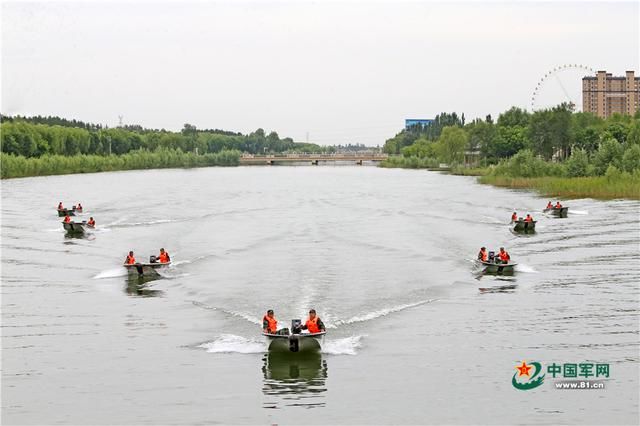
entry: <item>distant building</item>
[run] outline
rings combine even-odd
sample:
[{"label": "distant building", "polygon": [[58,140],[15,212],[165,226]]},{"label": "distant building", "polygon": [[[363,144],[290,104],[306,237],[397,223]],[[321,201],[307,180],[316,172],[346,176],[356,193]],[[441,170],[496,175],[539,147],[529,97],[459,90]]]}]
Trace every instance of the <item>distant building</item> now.
[{"label": "distant building", "polygon": [[582,78],[583,108],[583,112],[591,112],[600,117],[606,118],[615,113],[626,115],[634,115],[639,108],[640,96],[640,77],[634,77],[634,71],[626,71],[626,76],[615,77],[605,71],[598,71],[595,77],[590,76]]},{"label": "distant building", "polygon": [[434,120],[432,119],[405,119],[405,129],[409,129],[409,128],[414,126],[419,125],[423,127],[430,125]]}]

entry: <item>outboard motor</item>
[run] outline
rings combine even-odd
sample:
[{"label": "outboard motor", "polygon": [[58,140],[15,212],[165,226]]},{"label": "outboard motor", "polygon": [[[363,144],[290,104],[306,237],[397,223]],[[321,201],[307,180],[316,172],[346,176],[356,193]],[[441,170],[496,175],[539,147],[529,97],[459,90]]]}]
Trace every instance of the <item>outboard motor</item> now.
[{"label": "outboard motor", "polygon": [[292,334],[300,334],[300,333],[302,329],[302,321],[299,319],[293,319],[291,322],[291,330]]},{"label": "outboard motor", "polygon": [[150,263],[156,263],[157,261],[156,257],[155,255],[151,255],[150,258]]},{"label": "outboard motor", "polygon": [[291,323],[291,333],[292,333],[289,337],[289,348],[290,352],[299,352],[299,336],[301,329],[302,323],[300,319],[293,319]]}]

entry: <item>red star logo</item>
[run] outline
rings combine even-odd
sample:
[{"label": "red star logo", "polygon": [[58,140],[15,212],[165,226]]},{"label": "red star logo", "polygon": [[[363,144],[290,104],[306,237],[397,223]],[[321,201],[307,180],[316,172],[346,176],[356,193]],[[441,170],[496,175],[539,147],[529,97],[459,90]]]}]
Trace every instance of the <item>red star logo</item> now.
[{"label": "red star logo", "polygon": [[518,377],[525,375],[528,377],[530,377],[529,371],[532,367],[533,366],[528,366],[525,361],[523,361],[521,366],[516,366],[515,368],[520,371]]}]

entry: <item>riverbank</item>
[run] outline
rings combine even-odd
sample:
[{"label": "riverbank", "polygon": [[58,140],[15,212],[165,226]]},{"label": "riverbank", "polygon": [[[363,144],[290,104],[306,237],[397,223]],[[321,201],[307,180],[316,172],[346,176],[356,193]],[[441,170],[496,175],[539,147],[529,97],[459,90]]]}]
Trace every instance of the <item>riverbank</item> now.
[{"label": "riverbank", "polygon": [[515,178],[503,176],[485,175],[478,178],[479,183],[515,189],[533,189],[538,191],[541,195],[566,198],[590,198],[604,200],[626,198],[624,199],[640,200],[640,174],[622,174],[617,177],[600,176],[596,177],[578,177],[574,178],[554,177],[522,178]]},{"label": "riverbank", "polygon": [[134,151],[126,154],[105,156],[97,155],[78,155],[72,156],[52,155],[30,158],[2,153],[0,157],[2,179],[25,177],[113,171],[170,168],[187,168],[221,166],[238,166],[240,159],[240,151],[222,151],[218,153],[209,153],[201,155],[189,152],[185,153],[179,150],[161,150],[152,152],[144,150]]}]

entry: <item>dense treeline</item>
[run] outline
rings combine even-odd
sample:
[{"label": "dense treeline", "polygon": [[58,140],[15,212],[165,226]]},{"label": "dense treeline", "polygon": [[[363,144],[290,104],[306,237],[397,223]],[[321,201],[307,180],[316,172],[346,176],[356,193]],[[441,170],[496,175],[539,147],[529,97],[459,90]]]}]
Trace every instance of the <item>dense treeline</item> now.
[{"label": "dense treeline", "polygon": [[238,166],[240,158],[240,151],[224,151],[217,153],[198,154],[172,149],[161,148],[153,152],[142,150],[133,151],[122,155],[112,155],[108,156],[83,154],[71,156],[57,155],[47,155],[29,158],[4,153],[0,154],[2,178],[8,178],[79,173],[86,173],[121,170],[191,167],[222,166]]},{"label": "dense treeline", "polygon": [[384,144],[384,152],[403,155],[404,160],[395,160],[401,167],[403,162],[415,164],[412,158],[423,159],[427,158],[450,164],[472,163],[477,166],[495,165],[491,170],[491,174],[516,177],[535,177],[546,176],[569,177],[603,176],[611,166],[621,172],[632,173],[640,168],[640,112],[633,117],[614,114],[609,119],[601,119],[590,113],[574,113],[569,105],[563,104],[553,108],[530,113],[515,107],[501,114],[495,124],[490,116],[464,124],[463,120],[432,132],[427,131],[429,126],[404,130]]},{"label": "dense treeline", "polygon": [[57,117],[16,117],[2,116],[1,131],[2,152],[29,158],[47,155],[73,156],[78,155],[90,155],[107,156],[111,154],[120,155],[139,150],[156,151],[161,149],[176,150],[200,154],[217,153],[227,150],[234,150],[254,154],[290,152],[333,152],[336,148],[304,143],[296,143],[290,138],[280,138],[276,132],[265,133],[264,129],[259,129],[247,135],[214,129],[200,130],[189,124],[185,124],[181,132],[172,132],[164,130],[148,129],[133,125],[115,128],[108,128],[97,125],[74,120],[68,120]]}]

